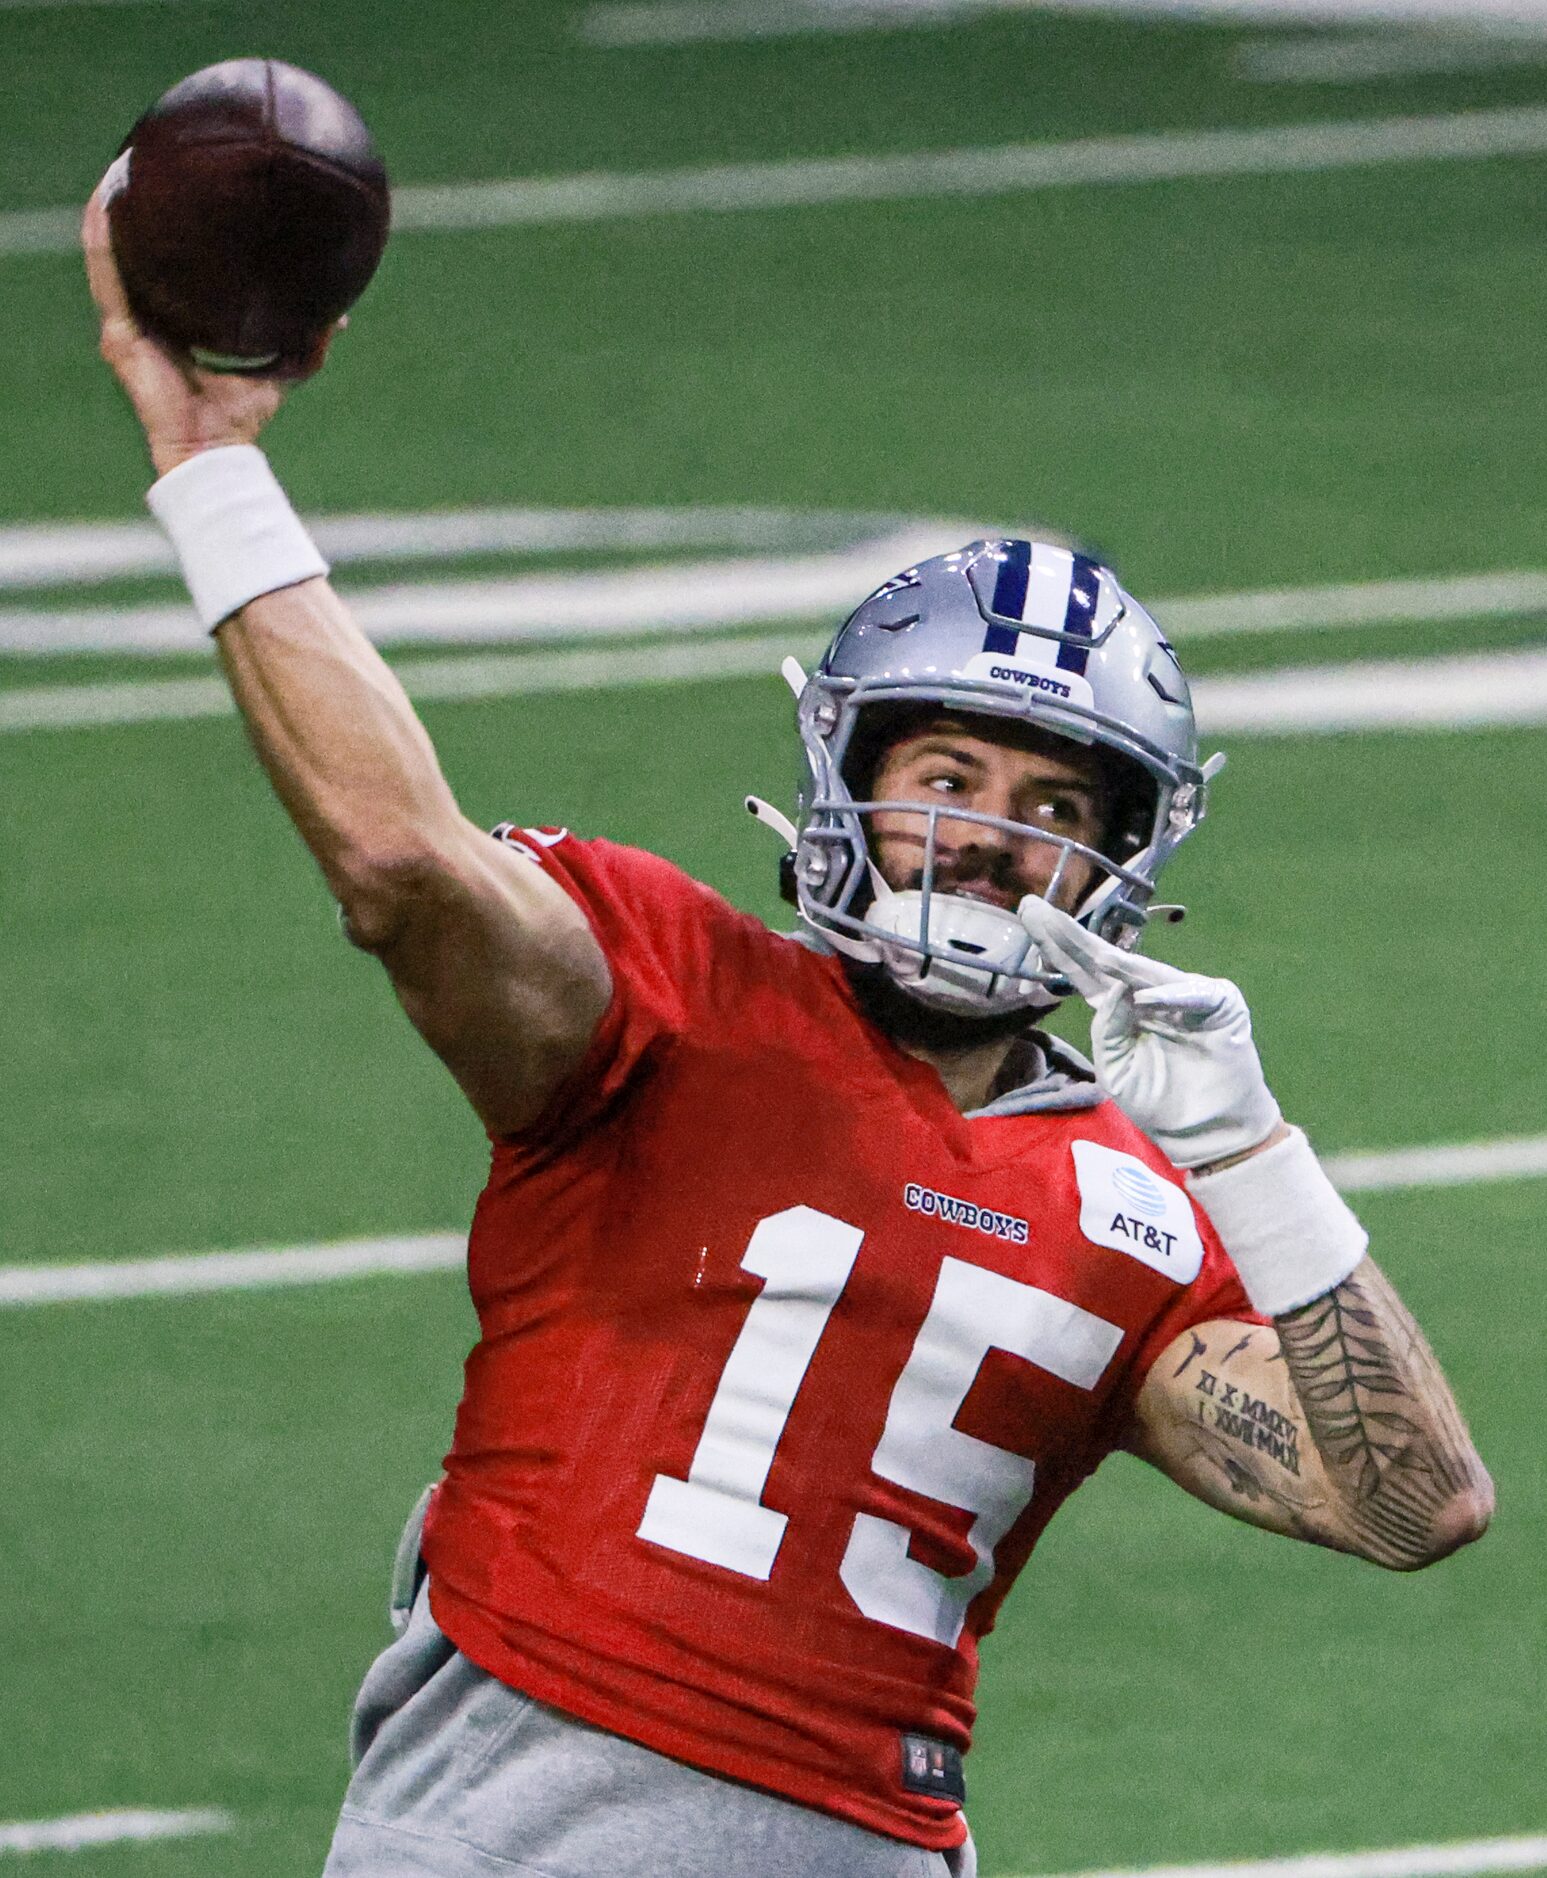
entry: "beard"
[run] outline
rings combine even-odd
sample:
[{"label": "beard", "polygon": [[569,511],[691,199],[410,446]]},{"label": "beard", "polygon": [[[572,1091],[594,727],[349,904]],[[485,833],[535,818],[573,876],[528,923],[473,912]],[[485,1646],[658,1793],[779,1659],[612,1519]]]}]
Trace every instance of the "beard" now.
[{"label": "beard", "polygon": [[902,989],[882,965],[845,960],[845,968],[863,1014],[897,1044],[947,1053],[964,1051],[992,1043],[1008,1042],[1030,1034],[1044,1013],[1023,1009],[974,1016],[945,1011],[924,1005]]}]

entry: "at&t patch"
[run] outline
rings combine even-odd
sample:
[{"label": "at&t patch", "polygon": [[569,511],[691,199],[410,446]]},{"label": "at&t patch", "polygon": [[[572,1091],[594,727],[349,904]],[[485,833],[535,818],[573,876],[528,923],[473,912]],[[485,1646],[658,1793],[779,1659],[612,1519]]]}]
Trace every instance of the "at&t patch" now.
[{"label": "at&t patch", "polygon": [[1134,1157],[1089,1140],[1075,1140],[1072,1147],[1081,1199],[1080,1230],[1093,1243],[1123,1252],[1183,1285],[1196,1277],[1202,1263],[1203,1247],[1189,1198],[1181,1187],[1159,1176]]}]

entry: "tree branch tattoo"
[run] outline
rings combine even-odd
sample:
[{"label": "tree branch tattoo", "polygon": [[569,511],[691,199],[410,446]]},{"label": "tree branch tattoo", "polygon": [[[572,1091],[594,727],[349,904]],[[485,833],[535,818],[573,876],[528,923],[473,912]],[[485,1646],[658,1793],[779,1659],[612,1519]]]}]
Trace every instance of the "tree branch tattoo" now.
[{"label": "tree branch tattoo", "polygon": [[1322,1297],[1275,1320],[1283,1353],[1311,1434],[1360,1552],[1397,1569],[1424,1564],[1472,1535],[1459,1526],[1452,1509],[1463,1503],[1487,1504],[1489,1485],[1442,1373],[1420,1330],[1382,1274],[1367,1259],[1350,1278]]}]

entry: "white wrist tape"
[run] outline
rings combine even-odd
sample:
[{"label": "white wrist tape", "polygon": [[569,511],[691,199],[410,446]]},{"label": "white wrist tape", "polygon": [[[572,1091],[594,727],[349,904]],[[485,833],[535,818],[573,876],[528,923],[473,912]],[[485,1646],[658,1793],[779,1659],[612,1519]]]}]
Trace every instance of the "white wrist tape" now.
[{"label": "white wrist tape", "polygon": [[148,491],[147,503],[173,545],[195,607],[205,627],[212,630],[256,597],[329,572],[328,564],[319,553],[258,447],[238,444],[201,452],[167,473]]},{"label": "white wrist tape", "polygon": [[1279,1316],[1311,1301],[1341,1283],[1359,1263],[1368,1245],[1368,1235],[1332,1185],[1301,1130],[1291,1129],[1288,1138],[1228,1168],[1186,1180],[1191,1194],[1204,1209],[1236,1267],[1252,1305],[1267,1316]]}]

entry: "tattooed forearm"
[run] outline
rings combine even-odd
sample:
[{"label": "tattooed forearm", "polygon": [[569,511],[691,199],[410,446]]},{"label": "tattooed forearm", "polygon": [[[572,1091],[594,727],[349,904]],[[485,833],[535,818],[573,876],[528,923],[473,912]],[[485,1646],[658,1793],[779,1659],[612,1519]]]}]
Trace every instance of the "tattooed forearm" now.
[{"label": "tattooed forearm", "polygon": [[1281,1347],[1312,1439],[1340,1502],[1353,1548],[1383,1564],[1404,1569],[1430,1562],[1480,1534],[1491,1510],[1491,1487],[1435,1358],[1413,1320],[1379,1271],[1367,1258],[1352,1276],[1326,1295],[1275,1320]]},{"label": "tattooed forearm", "polygon": [[1318,1500],[1305,1492],[1298,1481],[1272,1472],[1253,1455],[1236,1452],[1231,1441],[1198,1422],[1195,1456],[1210,1468],[1233,1503],[1232,1510],[1259,1523],[1267,1523],[1306,1539],[1322,1539]]}]

